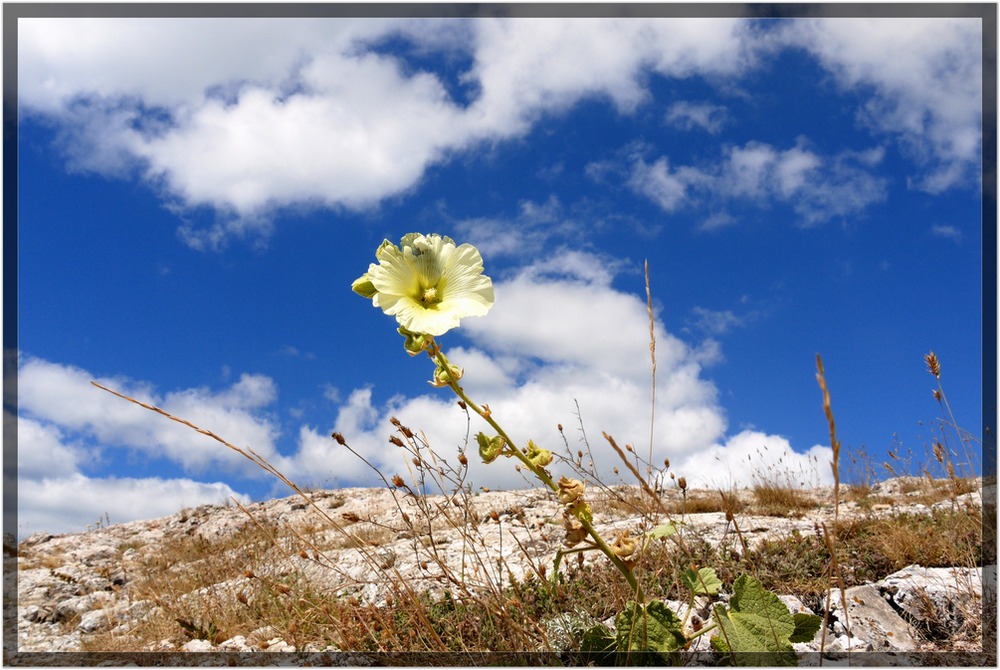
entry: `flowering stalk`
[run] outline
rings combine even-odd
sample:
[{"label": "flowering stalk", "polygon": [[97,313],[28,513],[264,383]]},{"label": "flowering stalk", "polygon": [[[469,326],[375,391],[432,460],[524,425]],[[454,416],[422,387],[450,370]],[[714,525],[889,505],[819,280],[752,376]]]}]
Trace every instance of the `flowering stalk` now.
[{"label": "flowering stalk", "polygon": [[[458,383],[458,375],[454,375],[455,368],[443,353],[438,345],[432,341],[426,350],[429,356],[437,365],[435,380],[446,380],[449,387],[465,404],[488,423],[504,441],[505,445],[504,453],[513,455],[546,486],[558,495],[562,489],[545,469],[531,460],[526,452],[519,448],[494,418],[488,406],[481,406],[471,399]],[[569,509],[590,537],[595,547],[604,553],[626,579],[635,595],[637,602],[645,602],[644,594],[631,568],[605,540],[594,527],[589,518],[589,510],[586,506],[568,505]],[[445,370],[445,374],[436,374]],[[561,551],[560,555],[567,553]]]},{"label": "flowering stalk", "polygon": [[479,251],[470,244],[457,245],[450,237],[433,234],[410,233],[404,236],[398,246],[386,240],[376,250],[376,263],[371,264],[366,272],[352,283],[352,290],[397,320],[399,333],[405,337],[404,348],[411,357],[425,351],[437,365],[430,384],[436,387],[449,386],[461,400],[497,432],[497,437],[490,439],[480,433],[480,453],[488,463],[501,454],[517,457],[542,483],[558,495],[570,514],[578,520],[580,527],[574,526],[574,539],[583,530],[626,578],[639,601],[643,601],[642,592],[627,560],[634,550],[623,539],[610,546],[593,527],[589,507],[582,500],[583,483],[572,480],[555,482],[545,468],[552,460],[552,454],[529,441],[527,452],[518,447],[491,415],[488,405],[481,406],[468,397],[458,382],[464,371],[450,363],[433,339],[459,325],[461,319],[470,316],[484,316],[495,302],[492,280],[483,274],[483,263]]}]

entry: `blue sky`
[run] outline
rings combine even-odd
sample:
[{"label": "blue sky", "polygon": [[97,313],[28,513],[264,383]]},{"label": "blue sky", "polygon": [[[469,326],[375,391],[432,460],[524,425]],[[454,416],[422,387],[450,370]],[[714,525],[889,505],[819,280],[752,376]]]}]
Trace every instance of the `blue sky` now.
[{"label": "blue sky", "polygon": [[[933,349],[942,360],[945,389],[960,425],[981,434],[982,384],[981,25],[979,19],[585,19],[366,20],[21,19],[18,25],[18,533],[79,531],[107,515],[112,522],[164,515],[199,503],[287,494],[273,480],[213,441],[92,388],[93,379],[162,407],[262,454],[302,486],[376,485],[372,471],[328,437],[334,429],[387,474],[406,470],[402,455],[388,443],[393,415],[426,434],[441,454],[454,454],[465,439],[466,419],[446,392],[427,386],[433,366],[405,354],[393,320],[349,290],[383,240],[432,231],[479,246],[497,291],[494,310],[439,339],[454,362],[466,368],[465,387],[519,439],[561,449],[558,423],[577,448],[577,402],[602,473],[616,464],[599,437],[604,430],[646,454],[650,443],[650,357],[643,264],[648,258],[656,320],[657,369],[654,457],[696,484],[726,487],[779,471],[807,484],[831,482],[829,434],[815,377],[815,354],[822,354],[844,448],[868,450],[876,467],[898,446],[922,465],[941,413],[921,357]],[[475,486],[525,486],[509,462],[472,463]]]}]

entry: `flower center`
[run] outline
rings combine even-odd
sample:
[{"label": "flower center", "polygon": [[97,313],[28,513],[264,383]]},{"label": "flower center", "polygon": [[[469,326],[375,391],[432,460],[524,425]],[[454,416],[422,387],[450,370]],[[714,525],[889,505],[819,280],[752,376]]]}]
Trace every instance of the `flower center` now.
[{"label": "flower center", "polygon": [[435,304],[441,301],[438,296],[437,288],[433,287],[428,288],[424,289],[421,295],[421,302],[424,304]]}]

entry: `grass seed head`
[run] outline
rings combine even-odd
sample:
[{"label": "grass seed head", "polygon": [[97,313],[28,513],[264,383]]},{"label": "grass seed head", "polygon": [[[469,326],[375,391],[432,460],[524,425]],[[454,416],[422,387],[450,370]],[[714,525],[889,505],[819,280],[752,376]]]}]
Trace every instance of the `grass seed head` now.
[{"label": "grass seed head", "polygon": [[936,378],[940,379],[940,362],[933,351],[924,356],[924,359],[929,372]]}]

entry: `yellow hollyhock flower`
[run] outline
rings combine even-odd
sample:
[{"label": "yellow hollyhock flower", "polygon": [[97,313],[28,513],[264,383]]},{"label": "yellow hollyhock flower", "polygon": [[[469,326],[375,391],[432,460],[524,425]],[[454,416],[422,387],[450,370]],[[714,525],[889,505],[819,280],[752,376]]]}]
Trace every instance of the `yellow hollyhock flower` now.
[{"label": "yellow hollyhock flower", "polygon": [[462,317],[485,315],[493,305],[494,293],[491,279],[483,274],[483,262],[479,250],[469,244],[458,245],[448,236],[411,233],[403,237],[399,247],[385,240],[375,253],[379,263],[370,265],[368,271],[352,283],[352,289],[360,295],[372,299],[374,306],[395,317],[402,328],[412,333],[440,336],[458,325]]}]

